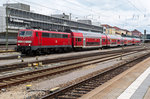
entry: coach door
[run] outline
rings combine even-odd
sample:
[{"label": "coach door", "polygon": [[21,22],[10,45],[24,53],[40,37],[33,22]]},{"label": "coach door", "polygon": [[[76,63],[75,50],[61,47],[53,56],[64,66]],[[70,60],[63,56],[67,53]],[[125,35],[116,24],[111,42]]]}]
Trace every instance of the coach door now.
[{"label": "coach door", "polygon": [[36,37],[38,38],[37,42],[38,40],[38,46],[41,46],[42,44],[42,33],[40,32],[36,32]]},{"label": "coach door", "polygon": [[100,36],[100,47],[102,47],[102,38]]}]

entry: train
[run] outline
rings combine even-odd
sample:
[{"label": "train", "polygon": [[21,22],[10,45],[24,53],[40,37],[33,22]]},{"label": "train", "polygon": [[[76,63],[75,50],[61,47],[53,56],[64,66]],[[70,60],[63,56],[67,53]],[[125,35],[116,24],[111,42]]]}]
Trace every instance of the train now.
[{"label": "train", "polygon": [[22,53],[22,54],[26,54],[28,55],[33,54],[35,55],[43,53],[50,53],[55,51],[57,52],[62,51],[66,52],[70,50],[76,50],[89,49],[98,48],[96,49],[107,47],[113,47],[129,45],[133,45],[140,44],[141,40],[139,38],[127,37],[123,37],[120,35],[107,35],[103,33],[92,32],[90,31],[73,30],[68,29],[63,32],[51,31],[42,30],[32,29],[21,29],[23,30],[19,30],[17,38],[17,46],[16,50]]}]

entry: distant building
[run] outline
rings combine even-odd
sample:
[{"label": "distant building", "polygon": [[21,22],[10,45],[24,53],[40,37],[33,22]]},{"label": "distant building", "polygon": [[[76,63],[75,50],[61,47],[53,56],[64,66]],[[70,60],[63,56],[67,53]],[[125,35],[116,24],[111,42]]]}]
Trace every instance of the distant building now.
[{"label": "distant building", "polygon": [[125,35],[130,36],[132,36],[132,32],[127,30],[128,29],[122,29],[125,31]]},{"label": "distant building", "polygon": [[5,6],[12,8],[20,9],[21,10],[30,11],[30,5],[19,3],[10,3],[8,4],[3,4],[4,7],[7,7]]},{"label": "distant building", "polygon": [[135,29],[136,30],[130,31],[132,32],[132,36],[141,37],[142,35],[143,34],[139,31]]},{"label": "distant building", "polygon": [[54,14],[50,16],[63,19],[68,19],[69,21],[69,15],[67,15],[64,13],[62,14]]},{"label": "distant building", "polygon": [[101,23],[99,22],[92,22],[92,25],[101,26]]},{"label": "distant building", "polygon": [[87,24],[92,25],[92,21],[90,20],[77,20],[77,22],[83,23]]},{"label": "distant building", "polygon": [[105,27],[106,28],[106,32],[104,33],[109,34],[115,35],[116,30],[114,30],[116,29],[111,26],[107,24],[102,24],[101,26]]},{"label": "distant building", "polygon": [[132,32],[127,30],[128,29],[122,29],[116,26],[111,26],[107,24],[102,24],[101,26],[105,27],[106,29],[106,34],[118,35],[131,36],[132,36]]},{"label": "distant building", "polygon": [[112,27],[116,30],[115,33],[116,34],[120,35],[124,34],[124,31],[120,28],[116,26]]}]

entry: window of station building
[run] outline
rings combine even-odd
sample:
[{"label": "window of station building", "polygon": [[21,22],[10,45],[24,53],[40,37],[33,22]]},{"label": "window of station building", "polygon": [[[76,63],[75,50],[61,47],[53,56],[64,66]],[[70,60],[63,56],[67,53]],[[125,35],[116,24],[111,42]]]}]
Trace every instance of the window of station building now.
[{"label": "window of station building", "polygon": [[48,38],[49,37],[49,33],[42,33],[42,37],[44,37]]}]

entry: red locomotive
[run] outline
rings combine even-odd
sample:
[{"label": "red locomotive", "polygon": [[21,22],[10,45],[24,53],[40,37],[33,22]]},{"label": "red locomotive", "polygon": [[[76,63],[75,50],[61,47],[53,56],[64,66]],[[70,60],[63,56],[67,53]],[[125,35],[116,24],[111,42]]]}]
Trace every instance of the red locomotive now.
[{"label": "red locomotive", "polygon": [[77,49],[93,48],[112,47],[117,46],[128,45],[139,44],[141,39],[135,38],[124,37],[112,35],[107,35],[99,33],[83,31],[71,30],[73,31],[65,32],[48,31],[38,30],[29,29],[25,29],[19,31],[17,39],[17,50],[24,54],[35,54],[46,53],[50,53],[54,51],[65,51]]}]

